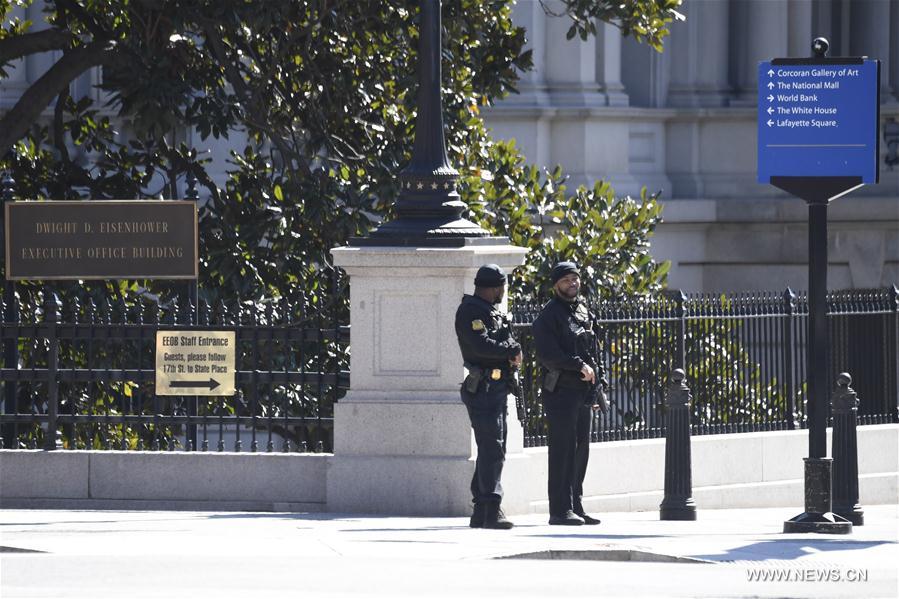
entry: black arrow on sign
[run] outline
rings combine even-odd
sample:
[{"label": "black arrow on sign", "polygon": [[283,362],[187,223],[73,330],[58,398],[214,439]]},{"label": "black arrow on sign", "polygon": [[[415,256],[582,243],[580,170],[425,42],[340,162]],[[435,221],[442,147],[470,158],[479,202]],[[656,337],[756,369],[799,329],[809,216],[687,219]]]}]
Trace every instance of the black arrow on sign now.
[{"label": "black arrow on sign", "polygon": [[183,388],[206,387],[211,391],[221,385],[219,382],[211,378],[204,381],[171,381],[169,386],[172,388]]}]

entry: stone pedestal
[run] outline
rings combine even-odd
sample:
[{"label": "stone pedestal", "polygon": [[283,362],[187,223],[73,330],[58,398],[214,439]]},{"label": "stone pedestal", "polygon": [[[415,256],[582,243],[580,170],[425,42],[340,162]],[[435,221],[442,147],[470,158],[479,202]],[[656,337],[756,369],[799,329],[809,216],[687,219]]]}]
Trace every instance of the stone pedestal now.
[{"label": "stone pedestal", "polygon": [[[328,511],[417,515],[468,515],[471,505],[470,486],[475,448],[466,411],[458,394],[464,371],[454,329],[454,314],[464,293],[472,293],[475,273],[485,263],[496,263],[508,272],[524,262],[525,249],[507,245],[472,245],[459,248],[347,247],[332,249],[335,263],[350,275],[351,353],[351,389],[335,406],[334,459],[328,474]],[[512,403],[509,412],[508,454],[522,452],[522,433]]]}]

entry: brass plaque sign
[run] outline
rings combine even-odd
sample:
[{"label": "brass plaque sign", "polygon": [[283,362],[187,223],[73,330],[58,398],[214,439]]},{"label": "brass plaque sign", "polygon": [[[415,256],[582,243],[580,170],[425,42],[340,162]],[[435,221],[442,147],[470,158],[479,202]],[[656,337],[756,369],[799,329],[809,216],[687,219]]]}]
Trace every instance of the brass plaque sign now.
[{"label": "brass plaque sign", "polygon": [[233,396],[235,392],[235,357],[236,335],[234,331],[182,331],[157,331],[156,340],[156,395],[165,395]]},{"label": "brass plaque sign", "polygon": [[196,202],[181,200],[148,200],[98,201],[49,201],[9,202],[5,204],[6,278],[12,280],[114,279],[196,279],[198,272],[198,233]]}]

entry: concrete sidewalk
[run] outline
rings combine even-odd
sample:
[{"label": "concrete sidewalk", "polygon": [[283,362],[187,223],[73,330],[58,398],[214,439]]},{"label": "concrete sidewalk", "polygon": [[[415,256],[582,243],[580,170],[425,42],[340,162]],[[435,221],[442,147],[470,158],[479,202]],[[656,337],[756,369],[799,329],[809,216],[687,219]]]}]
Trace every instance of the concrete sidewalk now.
[{"label": "concrete sidewalk", "polygon": [[[782,523],[801,509],[701,510],[697,522],[660,522],[657,512],[597,514],[603,521],[600,526],[550,527],[543,515],[517,516],[512,531],[470,530],[464,518],[408,518],[329,514],[0,510],[0,595],[5,599],[40,597],[76,598],[185,596],[198,597],[517,597],[743,597],[899,597],[899,506],[865,506],[866,524],[849,535],[782,535]],[[523,555],[528,559],[497,559]]]}]

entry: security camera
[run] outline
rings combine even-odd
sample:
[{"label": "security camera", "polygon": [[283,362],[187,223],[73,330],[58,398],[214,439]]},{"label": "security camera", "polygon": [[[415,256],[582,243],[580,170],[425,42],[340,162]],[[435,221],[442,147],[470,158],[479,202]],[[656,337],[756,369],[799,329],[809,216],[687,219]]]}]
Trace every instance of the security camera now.
[{"label": "security camera", "polygon": [[813,40],[812,46],[812,50],[815,56],[820,57],[825,57],[829,49],[829,42],[826,38],[822,37],[818,37]]}]

